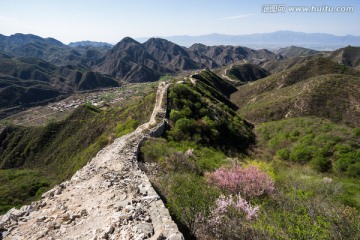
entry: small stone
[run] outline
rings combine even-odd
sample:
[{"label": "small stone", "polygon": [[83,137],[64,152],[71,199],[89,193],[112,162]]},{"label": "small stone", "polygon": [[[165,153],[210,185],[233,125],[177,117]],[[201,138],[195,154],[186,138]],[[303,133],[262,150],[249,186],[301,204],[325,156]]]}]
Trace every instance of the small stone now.
[{"label": "small stone", "polygon": [[61,205],[60,210],[68,211],[67,210],[67,206],[65,205]]},{"label": "small stone", "polygon": [[47,218],[45,216],[41,216],[39,217],[38,217],[36,221],[38,222],[42,222]]},{"label": "small stone", "polygon": [[67,230],[65,226],[63,224],[60,228],[60,230],[61,234],[65,234]]},{"label": "small stone", "polygon": [[152,224],[150,223],[140,223],[135,226],[135,232],[140,235],[140,234],[144,234],[144,237],[149,238],[147,237],[151,237],[154,233],[154,229]]},{"label": "small stone", "polygon": [[56,190],[55,193],[56,195],[60,195],[62,193],[62,189],[60,188]]},{"label": "small stone", "polygon": [[104,229],[106,234],[108,235],[113,233],[115,229],[114,228],[112,225],[108,227],[107,227]]},{"label": "small stone", "polygon": [[9,218],[14,221],[17,221],[18,218],[23,216],[26,213],[22,211],[14,208],[13,208],[3,217],[5,218]]},{"label": "small stone", "polygon": [[60,214],[60,218],[64,223],[64,221],[68,221],[71,220],[69,213],[65,213],[61,215]]},{"label": "small stone", "polygon": [[88,215],[88,213],[86,209],[82,209],[80,213],[80,216],[83,217]]},{"label": "small stone", "polygon": [[54,229],[59,229],[61,226],[62,225],[58,222],[55,222],[54,227]]},{"label": "small stone", "polygon": [[72,215],[71,215],[70,219],[73,220],[77,219],[75,218],[80,218],[80,215],[78,214],[74,214]]},{"label": "small stone", "polygon": [[20,211],[25,212],[27,213],[32,211],[33,210],[33,206],[31,205],[24,205],[26,206],[22,206],[20,209]]},{"label": "small stone", "polygon": [[130,211],[134,210],[134,206],[132,205],[127,205],[125,208],[125,210]]},{"label": "small stone", "polygon": [[51,221],[47,223],[47,227],[49,230],[54,229],[55,229],[55,222],[53,221]]},{"label": "small stone", "polygon": [[151,222],[151,218],[149,216],[145,216],[144,221],[147,222]]},{"label": "small stone", "polygon": [[93,236],[94,238],[92,239],[99,239],[97,237],[102,235],[103,237],[104,231],[101,235],[101,230],[99,229],[94,229],[93,232]]},{"label": "small stone", "polygon": [[[19,220],[19,221],[26,222],[28,221],[28,219],[24,217],[20,217]],[[1,227],[0,226],[0,228],[1,228]]]},{"label": "small stone", "polygon": [[47,235],[49,230],[47,229],[44,230],[40,232],[39,232],[38,236],[40,237],[38,238],[41,238]]}]

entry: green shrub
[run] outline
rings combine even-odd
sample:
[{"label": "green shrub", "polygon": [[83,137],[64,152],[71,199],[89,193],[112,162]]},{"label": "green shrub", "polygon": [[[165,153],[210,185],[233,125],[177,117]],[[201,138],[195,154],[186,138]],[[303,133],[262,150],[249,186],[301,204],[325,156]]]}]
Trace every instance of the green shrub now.
[{"label": "green shrub", "polygon": [[289,133],[289,138],[292,140],[290,141],[294,141],[298,140],[298,139],[301,134],[298,130],[294,130]]},{"label": "green shrub", "polygon": [[355,137],[360,137],[360,127],[355,128],[353,129],[353,133]]},{"label": "green shrub", "polygon": [[160,167],[168,172],[187,172],[202,175],[206,171],[212,171],[224,164],[226,157],[224,153],[213,148],[205,147],[201,147],[194,142],[188,142],[184,141],[178,142],[169,142],[161,138],[153,139],[146,141],[140,149],[142,158],[146,162],[154,162],[158,163]]},{"label": "green shrub", "polygon": [[202,173],[208,171],[212,171],[224,164],[226,157],[224,153],[220,151],[214,150],[216,149],[206,147],[202,147],[202,148],[196,151],[196,163]]},{"label": "green shrub", "polygon": [[330,239],[334,238],[351,239],[357,239],[359,236],[358,230],[360,226],[359,211],[355,208],[343,205],[336,200],[340,196],[345,199],[350,200],[347,190],[351,190],[356,195],[359,191],[356,180],[352,180],[347,183],[328,177],[324,178],[322,174],[318,174],[310,169],[299,165],[292,166],[281,165],[281,168],[277,167],[277,191],[262,203],[261,211],[259,212],[258,221],[254,224],[258,232],[262,232],[266,236],[271,239]]},{"label": "green shrub", "polygon": [[351,165],[351,166],[348,170],[348,175],[352,177],[360,177],[360,161],[358,160],[359,161],[355,163]]},{"label": "green shrub", "polygon": [[175,122],[179,119],[184,117],[181,113],[180,111],[173,109],[170,111],[169,119],[170,117],[170,121],[171,120]]},{"label": "green shrub", "polygon": [[359,177],[360,175],[359,167],[360,163],[360,150],[355,151],[351,151],[347,148],[348,149],[338,152],[337,157],[334,164],[334,169],[339,173],[344,173],[350,176],[355,177]]},{"label": "green shrub", "polygon": [[277,157],[282,160],[288,160],[290,156],[289,150],[285,148],[281,149],[276,152],[276,157]]},{"label": "green shrub", "polygon": [[146,162],[156,162],[160,161],[167,155],[170,150],[165,139],[161,138],[155,138],[157,139],[152,139],[144,142],[144,143],[141,147],[140,152],[141,150],[143,160]]},{"label": "green shrub", "polygon": [[[218,92],[216,98],[206,92],[211,90],[205,84],[199,84],[191,87],[186,84],[176,84],[170,88],[169,98],[170,114],[170,129],[167,133],[167,136],[170,141],[194,141],[200,145],[207,146],[234,151],[241,151],[247,148],[254,140],[254,135],[251,130],[251,126],[247,123],[232,110],[231,105],[228,105],[228,99]],[[216,91],[215,89],[210,91]]]},{"label": "green shrub", "polygon": [[312,159],[315,150],[314,147],[301,145],[297,145],[291,152],[289,158],[291,160],[295,162],[303,164],[308,162]]},{"label": "green shrub", "polygon": [[316,156],[310,161],[310,165],[311,165],[313,169],[319,172],[326,172],[330,170],[332,166],[330,160],[322,156]]},{"label": "green shrub", "polygon": [[334,146],[335,150],[335,155],[340,155],[345,154],[352,151],[352,147],[346,144],[338,144]]}]

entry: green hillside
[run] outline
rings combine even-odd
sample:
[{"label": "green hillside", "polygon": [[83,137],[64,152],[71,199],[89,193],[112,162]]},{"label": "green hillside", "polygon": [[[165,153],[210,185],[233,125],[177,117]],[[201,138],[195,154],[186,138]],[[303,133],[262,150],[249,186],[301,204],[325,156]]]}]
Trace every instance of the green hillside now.
[{"label": "green hillside", "polygon": [[323,58],[318,58],[290,69],[270,76],[264,79],[239,87],[239,91],[235,93],[231,96],[231,100],[239,105],[239,113],[251,121],[257,123],[273,120],[279,120],[286,117],[313,116],[323,117],[352,126],[357,126],[360,122],[360,113],[357,107],[358,105],[357,100],[360,93],[360,88],[359,73],[352,69]]},{"label": "green hillside", "polygon": [[[145,142],[141,148],[141,165],[158,191],[164,198],[170,211],[184,235],[186,239],[325,239],[339,238],[354,239],[359,237],[360,189],[358,185],[359,171],[359,129],[336,123],[323,118],[309,117],[294,118],[257,124],[252,132],[250,124],[234,112],[223,98],[214,98],[213,86],[199,76],[196,82],[188,80],[171,86],[169,94],[169,126],[163,138],[151,139]],[[286,90],[281,96],[279,92],[264,92],[271,106],[287,102],[299,95],[304,83],[315,89],[311,97],[321,99],[332,94],[342,107],[333,111],[339,111],[345,106],[337,97],[350,89],[351,84],[357,84],[358,77],[340,74],[329,74],[300,81],[282,89]],[[239,106],[238,113],[249,113],[247,103]],[[339,94],[326,86],[342,89]],[[311,103],[318,112],[322,106]],[[222,81],[219,77],[213,77],[212,81]],[[202,75],[211,76],[205,71],[198,74]],[[255,106],[259,113],[265,109]],[[338,87],[341,82],[346,88]],[[249,211],[257,212],[254,216]],[[258,84],[266,79],[253,83]],[[351,119],[348,115],[342,118]]]}]

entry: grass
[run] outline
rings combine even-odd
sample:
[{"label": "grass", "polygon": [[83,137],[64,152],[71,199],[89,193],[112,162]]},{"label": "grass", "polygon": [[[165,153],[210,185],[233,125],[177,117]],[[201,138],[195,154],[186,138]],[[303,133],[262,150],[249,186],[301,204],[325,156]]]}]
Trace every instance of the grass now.
[{"label": "grass", "polygon": [[[338,199],[343,198],[349,199],[349,195],[344,195],[352,187],[347,181],[354,182],[345,177],[333,177],[328,174],[325,175],[317,172],[305,166],[290,164],[281,161],[275,163],[276,185],[277,190],[275,194],[262,201],[262,211],[254,225],[255,229],[274,239],[321,239],[338,238],[355,239],[359,237],[359,208],[351,206]],[[359,192],[358,187],[352,190]]]},{"label": "grass", "polygon": [[[346,205],[360,209],[360,189],[356,185],[360,176],[357,168],[360,158],[356,157],[359,152],[360,141],[358,135],[358,128],[352,128],[347,126],[334,123],[328,120],[312,117],[301,117],[265,123],[259,125],[256,129],[257,138],[258,142],[257,147],[257,153],[253,156],[257,158],[272,160],[275,156],[275,159],[288,162],[293,167],[306,168],[310,168],[320,176],[327,176],[333,178],[336,182],[341,184],[344,190],[335,198]],[[326,168],[319,168],[318,164],[323,164],[312,161],[320,157],[325,160]],[[337,167],[341,163],[343,168]]]},{"label": "grass", "polygon": [[0,170],[0,212],[2,213],[8,210],[13,207],[22,207],[25,198],[28,202],[34,200],[40,197],[43,192],[53,183],[46,177],[46,173],[37,170],[23,169],[9,169],[7,170]]},{"label": "grass", "polygon": [[142,155],[145,162],[151,163],[157,163],[164,171],[181,172],[193,172],[202,175],[207,171],[212,171],[219,167],[225,163],[226,155],[220,151],[210,147],[203,147],[192,141],[182,141],[180,142],[168,141],[162,138],[157,139],[152,139],[146,142],[141,148]]}]

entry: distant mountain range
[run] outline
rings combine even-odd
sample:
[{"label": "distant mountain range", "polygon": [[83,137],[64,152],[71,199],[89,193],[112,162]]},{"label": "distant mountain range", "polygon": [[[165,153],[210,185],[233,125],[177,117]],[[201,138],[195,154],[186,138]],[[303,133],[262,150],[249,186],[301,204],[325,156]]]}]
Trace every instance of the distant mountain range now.
[{"label": "distant mountain range", "polygon": [[[18,33],[10,36],[0,35],[0,109],[7,109],[11,111],[36,104],[44,103],[78,91],[109,87],[120,86],[124,82],[144,82],[155,81],[163,75],[176,73],[186,70],[195,70],[205,68],[214,68],[244,60],[254,63],[282,58],[282,56],[266,50],[254,50],[246,47],[218,46],[211,47],[200,44],[195,44],[189,48],[182,47],[165,39],[152,38],[142,44],[129,37],[124,38],[114,46],[104,43],[87,41],[74,43],[66,45],[53,38],[42,38],[35,35]],[[0,112],[1,116],[7,115]]]},{"label": "distant mountain range", "polygon": [[57,65],[65,65],[69,64],[76,65],[81,64],[91,66],[97,63],[94,61],[102,57],[108,49],[89,45],[85,47],[71,47],[53,38],[42,38],[38,36],[30,34],[24,34],[19,33],[9,36],[0,35],[0,54],[5,53],[10,56],[15,57],[33,57],[41,59]]},{"label": "distant mountain range", "polygon": [[[317,50],[333,50],[350,45],[355,46],[360,46],[360,36],[354,36],[350,35],[344,36],[336,36],[331,34],[317,33],[308,33],[288,31],[277,31],[270,33],[262,33],[243,35],[234,35],[216,34],[218,33],[196,36],[189,36],[185,35],[181,36],[173,36],[163,37],[163,38],[183,46],[190,46],[196,43],[200,43],[211,46],[218,45],[225,45],[244,46],[257,49],[261,48],[276,49],[295,45],[296,46],[309,48]],[[149,38],[138,38],[138,42],[144,42]]]},{"label": "distant mountain range", "polygon": [[72,42],[68,44],[68,46],[75,47],[95,47],[109,49],[113,46],[112,44],[104,42],[88,41],[80,41],[78,42]]},{"label": "distant mountain range", "polygon": [[[233,67],[228,73],[241,81],[251,81],[263,77],[269,73],[273,73],[281,69],[286,69],[306,60],[314,55],[321,54],[328,56],[334,61],[358,69],[360,65],[360,48],[352,47],[343,48],[333,52],[320,52],[313,50],[294,46],[280,49],[276,53],[265,49],[255,50],[247,47],[227,45],[209,46],[197,43],[189,47],[183,47],[165,39],[157,38],[150,38],[143,44],[127,36],[114,46],[105,43],[88,41],[73,43],[66,45],[53,38],[42,38],[38,36],[29,34],[17,34],[6,36],[0,34],[0,108],[16,108],[44,102],[83,90],[120,86],[125,82],[143,82],[156,81],[163,75],[174,74],[184,71],[208,68],[213,69],[236,64],[246,63],[251,65]],[[356,37],[349,37],[349,41]],[[260,65],[263,69],[254,65]]]},{"label": "distant mountain range", "polygon": [[151,38],[142,44],[128,37],[122,40],[111,49],[106,54],[95,68],[95,70],[129,82],[133,82],[152,81],[158,79],[161,75],[168,74],[172,74],[181,71],[188,70],[192,70],[204,68],[214,68],[227,65],[242,60],[250,62],[258,63],[265,60],[282,58],[282,56],[267,50],[255,50],[245,47],[223,46],[215,46],[211,47],[200,44],[195,44],[189,48],[182,47],[167,40],[158,38]]}]

